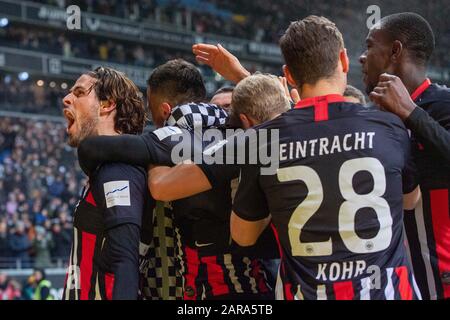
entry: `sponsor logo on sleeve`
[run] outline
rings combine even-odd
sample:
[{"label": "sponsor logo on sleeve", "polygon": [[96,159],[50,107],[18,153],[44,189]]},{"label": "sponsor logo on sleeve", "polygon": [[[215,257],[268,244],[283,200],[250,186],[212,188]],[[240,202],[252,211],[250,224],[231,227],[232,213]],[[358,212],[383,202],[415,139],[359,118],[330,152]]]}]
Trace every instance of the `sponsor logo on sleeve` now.
[{"label": "sponsor logo on sleeve", "polygon": [[104,190],[107,209],[116,206],[131,206],[129,181],[112,181],[110,182],[104,183]]}]

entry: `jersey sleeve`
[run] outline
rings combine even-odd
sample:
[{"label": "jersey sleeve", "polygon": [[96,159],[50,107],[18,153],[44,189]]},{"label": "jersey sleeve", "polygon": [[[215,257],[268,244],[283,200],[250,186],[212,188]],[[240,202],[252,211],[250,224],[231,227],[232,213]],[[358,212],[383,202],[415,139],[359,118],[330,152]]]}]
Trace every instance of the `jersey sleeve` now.
[{"label": "jersey sleeve", "polygon": [[93,180],[93,193],[95,197],[104,209],[104,218],[105,228],[109,229],[122,224],[134,224],[140,227],[142,222],[142,217],[145,206],[145,202],[148,201],[148,194],[146,174],[142,169],[128,165],[117,163],[109,163],[102,166]]},{"label": "jersey sleeve", "polygon": [[251,221],[256,221],[261,220],[269,216],[270,213],[264,191],[259,183],[260,173],[260,167],[257,165],[246,165],[241,167],[241,175],[238,189],[234,199],[233,208],[234,213],[244,220]]},{"label": "jersey sleeve", "polygon": [[142,136],[123,134],[125,135],[113,136],[100,136],[90,137],[83,140],[78,148],[78,155],[80,166],[84,172],[88,175],[92,173],[102,164],[106,162],[120,162],[143,167],[147,167],[151,160],[150,155],[146,147],[146,145]]},{"label": "jersey sleeve", "polygon": [[406,120],[406,124],[410,128],[412,132],[420,137],[430,146],[448,161],[450,161],[450,102],[444,101],[434,103],[428,107],[428,112],[419,107],[416,108]]},{"label": "jersey sleeve", "polygon": [[142,136],[145,142],[149,154],[152,160],[152,164],[159,165],[172,166],[180,162],[183,158],[183,152],[178,153],[178,149],[182,151],[185,148],[191,148],[190,140],[192,139],[190,133],[186,130],[181,130],[180,128],[167,126],[145,134]]},{"label": "jersey sleeve", "polygon": [[106,271],[109,275],[114,277],[114,283],[112,295],[112,300],[137,300],[139,289],[139,244],[140,230],[138,226],[134,224],[122,224],[113,228],[106,230],[104,246],[102,250],[102,261]]}]

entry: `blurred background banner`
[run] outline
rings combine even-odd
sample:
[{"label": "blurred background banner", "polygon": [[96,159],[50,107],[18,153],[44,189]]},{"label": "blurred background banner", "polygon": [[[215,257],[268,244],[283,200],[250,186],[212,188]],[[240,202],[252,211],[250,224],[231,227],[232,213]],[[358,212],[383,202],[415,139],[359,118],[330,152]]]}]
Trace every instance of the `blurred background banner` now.
[{"label": "blurred background banner", "polygon": [[[32,273],[35,268],[43,268],[52,285],[53,296],[58,299],[66,272],[65,268],[71,247],[72,215],[85,179],[77,163],[76,152],[66,144],[66,124],[62,117],[62,100],[79,75],[98,66],[108,66],[122,71],[140,87],[144,96],[147,78],[155,67],[173,58],[182,58],[196,64],[191,48],[194,43],[203,42],[222,45],[235,55],[250,72],[260,71],[281,75],[283,62],[278,44],[279,39],[291,22],[313,14],[326,16],[336,23],[343,35],[351,62],[349,83],[364,91],[358,57],[365,49],[367,9],[370,5],[379,5],[382,17],[395,12],[414,11],[425,17],[430,23],[436,35],[436,49],[431,60],[429,76],[433,81],[450,85],[450,7],[447,0],[424,1],[372,0],[269,0],[247,1],[207,0],[74,0],[54,0],[34,1],[0,0],[0,299],[32,299],[36,283]],[[208,67],[199,65],[209,96],[228,82]],[[80,29],[67,29],[67,7],[75,5],[80,8]]]}]

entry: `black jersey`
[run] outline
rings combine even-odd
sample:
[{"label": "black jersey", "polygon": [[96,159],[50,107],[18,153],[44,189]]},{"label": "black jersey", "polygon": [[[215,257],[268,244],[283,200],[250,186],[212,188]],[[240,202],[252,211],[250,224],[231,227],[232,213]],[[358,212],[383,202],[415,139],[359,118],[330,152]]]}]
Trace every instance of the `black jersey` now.
[{"label": "black jersey", "polygon": [[[223,179],[213,185],[213,189],[187,198],[171,202],[174,215],[174,224],[178,230],[178,245],[181,271],[184,277],[184,299],[208,299],[221,296],[230,296],[238,299],[242,295],[264,294],[269,293],[271,289],[267,284],[264,268],[253,252],[239,247],[231,241],[230,232],[230,217],[232,206],[231,179]],[[218,136],[211,139],[202,136],[203,132],[197,137],[194,132],[183,131],[176,127],[164,127],[144,136],[149,152],[156,163],[165,163],[176,162],[173,158],[173,149],[186,150],[181,158],[195,159],[195,153],[201,157],[205,148],[220,141]],[[238,172],[233,172],[236,178]]]},{"label": "black jersey", "polygon": [[271,214],[273,223],[277,231],[282,252],[279,282],[277,286],[277,297],[287,299],[413,299],[419,296],[406,254],[403,226],[402,187],[402,174],[410,152],[408,133],[401,120],[391,114],[357,104],[347,103],[338,94],[302,100],[295,108],[260,126],[256,130],[271,129],[278,130],[279,138],[277,151],[280,164],[275,174],[262,174],[261,165],[246,165],[242,167],[241,180],[234,204],[234,212],[243,219],[251,221],[261,220]]},{"label": "black jersey", "polygon": [[63,295],[63,299],[87,300],[134,299],[138,299],[139,283],[139,253],[140,231],[143,220],[147,220],[151,217],[154,204],[148,194],[146,173],[143,169],[120,163],[109,163],[101,166],[96,172],[92,174],[74,213],[74,233],[68,271]]},{"label": "black jersey", "polygon": [[[450,198],[449,194],[450,184],[450,163],[435,147],[435,141],[431,141],[429,137],[423,136],[418,132],[412,132],[411,136],[413,144],[412,153],[416,168],[416,172],[409,179],[412,183],[410,190],[420,183],[422,199],[418,207],[414,211],[405,213],[405,225],[413,268],[420,289],[424,299],[439,299],[450,298]],[[448,132],[450,132],[450,90],[446,87],[433,84],[428,79],[411,95],[416,104],[424,110]]]}]

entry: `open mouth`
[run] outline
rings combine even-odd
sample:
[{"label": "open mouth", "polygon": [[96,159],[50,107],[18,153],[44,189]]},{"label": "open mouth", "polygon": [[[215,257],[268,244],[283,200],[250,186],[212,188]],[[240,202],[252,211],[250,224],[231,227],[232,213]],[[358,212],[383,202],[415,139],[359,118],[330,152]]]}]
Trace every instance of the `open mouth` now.
[{"label": "open mouth", "polygon": [[63,110],[64,114],[65,119],[66,117],[67,123],[67,132],[69,132],[69,131],[75,122],[75,118],[73,114],[67,109],[65,109]]}]

